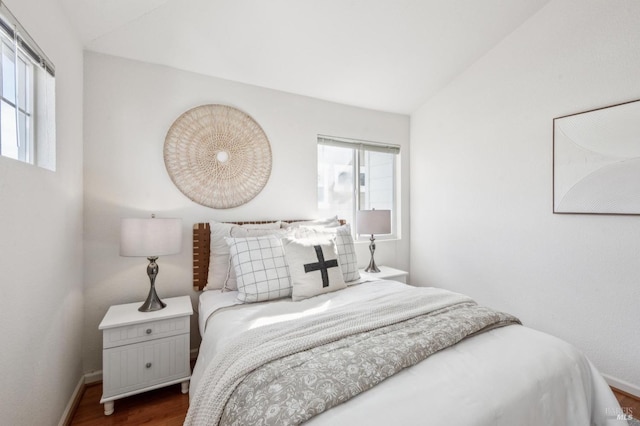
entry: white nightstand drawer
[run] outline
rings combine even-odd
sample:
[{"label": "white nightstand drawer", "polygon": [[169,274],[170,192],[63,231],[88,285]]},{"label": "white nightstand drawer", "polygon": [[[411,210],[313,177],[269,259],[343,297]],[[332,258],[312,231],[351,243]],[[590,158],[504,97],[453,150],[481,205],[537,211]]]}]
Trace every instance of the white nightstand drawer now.
[{"label": "white nightstand drawer", "polygon": [[162,383],[190,377],[189,354],[189,334],[182,334],[171,337],[107,349],[103,353],[103,399],[149,387]]},{"label": "white nightstand drawer", "polygon": [[182,317],[155,321],[107,329],[103,331],[103,348],[110,348],[172,336],[189,332],[189,317],[184,316]]}]

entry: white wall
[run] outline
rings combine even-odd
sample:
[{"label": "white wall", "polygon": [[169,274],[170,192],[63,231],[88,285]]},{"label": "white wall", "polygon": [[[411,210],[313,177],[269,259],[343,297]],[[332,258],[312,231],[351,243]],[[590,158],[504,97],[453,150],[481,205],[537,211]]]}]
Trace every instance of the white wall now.
[{"label": "white wall", "polygon": [[628,382],[636,393],[640,390],[640,308],[640,218],[632,217],[552,214],[552,118],[640,98],[640,2],[632,0],[556,0],[546,6],[440,92],[411,116],[411,275],[414,283],[444,287],[471,295],[481,303],[516,314],[527,325],[562,338],[576,345],[606,374]]},{"label": "white wall", "polygon": [[6,4],[56,65],[57,172],[53,172],[5,158],[0,157],[0,333],[3,339],[0,354],[0,376],[2,380],[0,391],[0,423],[8,425],[49,425],[58,423],[73,391],[82,376],[81,344],[83,319],[82,244],[82,105],[83,54],[81,44],[69,30],[70,26],[57,2],[34,0],[7,0]]},{"label": "white wall", "polygon": [[[86,372],[101,370],[101,335],[97,327],[110,304],[143,301],[149,288],[145,258],[119,258],[119,223],[121,217],[145,217],[153,211],[160,217],[182,217],[184,222],[184,249],[180,255],[163,257],[159,260],[160,271],[156,286],[161,297],[190,294],[196,307],[196,294],[192,290],[192,271],[191,228],[193,223],[210,220],[230,220],[312,218],[317,216],[316,186],[317,182],[316,136],[322,134],[400,144],[403,150],[402,207],[404,235],[408,235],[408,162],[409,117],[345,106],[144,63],[88,52],[85,56],[85,150],[84,161],[85,195],[85,274],[86,290],[84,368]],[[180,114],[193,107],[211,103],[225,104],[241,109],[250,115],[262,126],[270,141],[273,158],[272,174],[264,190],[246,205],[226,210],[215,210],[194,204],[173,185],[164,167],[163,146],[167,130]],[[404,268],[408,267],[408,239],[378,243],[377,262]],[[365,266],[369,259],[365,242],[359,246],[360,263]],[[194,314],[192,326],[192,348],[200,345]]]}]

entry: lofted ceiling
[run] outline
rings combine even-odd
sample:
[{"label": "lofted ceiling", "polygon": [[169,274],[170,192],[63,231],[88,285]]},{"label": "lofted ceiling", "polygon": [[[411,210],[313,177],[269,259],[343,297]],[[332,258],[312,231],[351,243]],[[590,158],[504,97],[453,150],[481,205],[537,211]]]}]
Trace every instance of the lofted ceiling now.
[{"label": "lofted ceiling", "polygon": [[408,114],[464,70],[545,5],[550,0],[60,0],[87,50],[153,63],[263,87],[372,109]]}]

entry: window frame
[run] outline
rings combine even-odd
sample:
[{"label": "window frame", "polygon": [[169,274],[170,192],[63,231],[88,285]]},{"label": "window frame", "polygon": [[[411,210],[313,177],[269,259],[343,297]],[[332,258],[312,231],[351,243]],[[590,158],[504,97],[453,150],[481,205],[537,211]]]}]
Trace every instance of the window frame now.
[{"label": "window frame", "polygon": [[[4,77],[5,68],[3,62],[0,62],[0,104],[4,103],[15,110],[14,114],[16,127],[16,142],[18,146],[18,156],[17,160],[34,165],[37,156],[34,136],[35,130],[34,115],[35,87],[34,62],[20,46],[16,46],[6,33],[0,30],[0,59],[4,53],[5,48],[10,51],[14,60],[14,76],[15,102],[5,96]],[[19,68],[19,60],[25,64],[25,75],[24,88],[20,85]],[[25,129],[21,129],[20,114],[24,115],[26,122]],[[25,90],[24,97],[24,101],[25,105],[21,105],[20,99],[21,95],[20,90]],[[0,152],[2,152],[2,147],[3,141],[0,136]],[[0,115],[0,127],[2,124],[2,119]],[[27,134],[22,135],[23,131]]]},{"label": "window frame", "polygon": [[[18,21],[4,3],[0,1],[0,106],[8,116],[4,122],[0,113],[0,128],[9,131],[5,138],[0,134],[0,156],[54,171],[56,170],[55,94],[55,68],[53,64]],[[15,95],[13,101],[5,90],[4,74],[12,66],[13,76],[9,77],[8,87],[13,87]],[[5,128],[7,121],[12,121],[10,129]]]},{"label": "window frame", "polygon": [[[362,210],[360,193],[361,185],[361,177],[362,157],[367,152],[385,152],[394,155],[392,165],[392,179],[391,186],[392,190],[391,213],[391,234],[376,236],[376,240],[392,240],[400,238],[399,231],[399,191],[398,184],[399,178],[401,147],[398,145],[337,137],[318,134],[317,137],[316,154],[318,155],[318,147],[322,145],[327,146],[340,147],[352,150],[352,168],[354,177],[352,191],[352,198],[353,200],[351,208],[354,222],[351,227],[351,231],[356,241],[369,241],[370,234],[358,234],[357,225],[355,218],[358,210]],[[319,165],[319,156],[316,159],[317,168]],[[367,174],[367,188],[370,174]],[[318,193],[315,200],[319,201]],[[320,188],[316,184],[316,191]]]}]

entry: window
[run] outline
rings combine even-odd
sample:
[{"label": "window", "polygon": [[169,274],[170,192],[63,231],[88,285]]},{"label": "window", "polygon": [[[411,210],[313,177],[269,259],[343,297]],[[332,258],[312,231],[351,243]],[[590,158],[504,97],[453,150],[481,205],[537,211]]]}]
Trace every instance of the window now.
[{"label": "window", "polygon": [[[339,218],[346,219],[354,228],[356,211],[360,210],[381,209],[392,210],[392,235],[397,235],[396,182],[396,171],[400,146],[388,145],[324,136],[318,136],[318,209],[321,214],[327,216],[338,215]],[[357,229],[352,230],[357,235]]]},{"label": "window", "polygon": [[40,166],[55,171],[55,86],[54,67],[4,4],[0,2],[0,155]]}]

